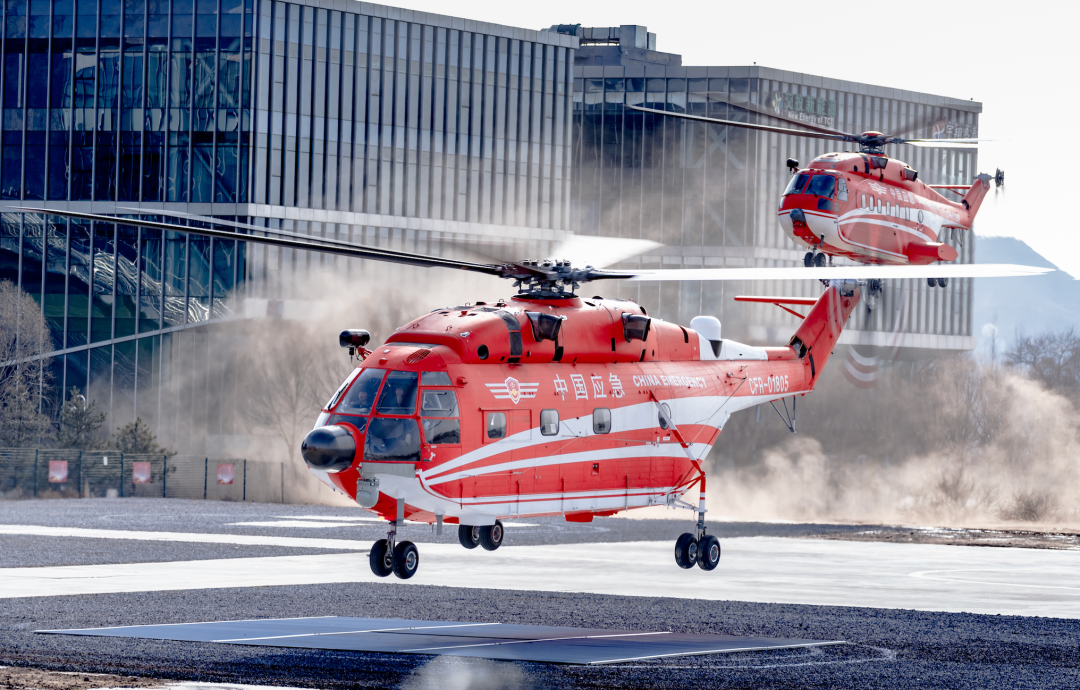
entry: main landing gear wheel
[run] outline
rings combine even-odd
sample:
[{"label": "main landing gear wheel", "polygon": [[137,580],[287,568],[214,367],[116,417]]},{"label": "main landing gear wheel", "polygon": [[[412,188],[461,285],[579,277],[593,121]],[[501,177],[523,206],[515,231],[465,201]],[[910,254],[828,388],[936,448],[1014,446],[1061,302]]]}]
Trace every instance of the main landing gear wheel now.
[{"label": "main landing gear wheel", "polygon": [[479,528],[479,543],[486,550],[493,551],[499,548],[503,542],[504,538],[504,529],[501,521],[497,520],[494,526],[484,526]]},{"label": "main landing gear wheel", "polygon": [[481,542],[481,527],[477,526],[459,525],[458,534],[460,544],[467,549],[475,549]]},{"label": "main landing gear wheel", "polygon": [[944,288],[948,285],[948,278],[938,278],[938,286]]},{"label": "main landing gear wheel", "polygon": [[678,539],[675,546],[675,558],[676,562],[681,568],[686,569],[692,568],[698,560],[698,544],[694,535],[689,533],[684,533]]},{"label": "main landing gear wheel", "polygon": [[807,252],[804,257],[804,267],[813,267],[814,254],[813,252]]},{"label": "main landing gear wheel", "polygon": [[714,535],[705,535],[699,542],[697,546],[697,564],[702,570],[709,571],[714,570],[717,566],[720,560],[721,552],[719,541]]},{"label": "main landing gear wheel", "polygon": [[813,265],[816,267],[825,267],[827,263],[827,256],[823,253],[819,253],[814,256],[813,261]]},{"label": "main landing gear wheel", "polygon": [[419,563],[419,556],[417,547],[411,542],[405,541],[397,544],[394,550],[392,560],[392,568],[395,575],[401,579],[409,579],[416,573]]},{"label": "main landing gear wheel", "polygon": [[385,539],[380,539],[373,544],[369,553],[369,564],[372,571],[377,577],[388,577],[393,571],[393,554],[388,547],[388,541]]}]

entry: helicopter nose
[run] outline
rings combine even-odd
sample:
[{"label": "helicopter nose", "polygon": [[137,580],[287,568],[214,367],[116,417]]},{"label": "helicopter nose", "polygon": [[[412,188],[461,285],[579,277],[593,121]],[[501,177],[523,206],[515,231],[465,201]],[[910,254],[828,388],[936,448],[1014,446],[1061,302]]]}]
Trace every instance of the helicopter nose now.
[{"label": "helicopter nose", "polygon": [[346,428],[334,425],[313,429],[304,439],[301,446],[301,453],[306,464],[313,469],[329,472],[339,472],[351,466],[356,454],[356,446],[353,436]]}]

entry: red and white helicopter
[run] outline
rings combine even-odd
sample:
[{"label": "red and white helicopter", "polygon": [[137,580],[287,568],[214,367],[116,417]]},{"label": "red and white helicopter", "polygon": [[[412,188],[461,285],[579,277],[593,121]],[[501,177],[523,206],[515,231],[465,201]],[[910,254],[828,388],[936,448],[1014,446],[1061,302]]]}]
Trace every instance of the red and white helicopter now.
[{"label": "red and white helicopter", "polygon": [[[485,264],[425,256],[260,228],[261,235],[51,209],[50,214],[427,267],[453,268],[511,279],[520,290],[512,300],[439,308],[398,328],[384,344],[368,351],[370,335],[362,330],[343,330],[338,341],[363,360],[327,403],[300,451],[315,476],[390,522],[389,533],[370,550],[370,567],[377,576],[413,577],[420,563],[416,544],[396,539],[404,520],[457,525],[461,545],[496,550],[504,541],[503,518],[560,515],[575,523],[655,504],[695,509],[698,527],[677,539],[674,552],[679,567],[713,570],[720,559],[720,543],[705,527],[706,474],[701,464],[733,412],[769,402],[793,431],[795,398],[813,390],[852,311],[860,301],[858,272],[872,267],[689,269],[630,272],[574,267],[564,260]],[[790,340],[775,347],[754,347],[722,338],[719,319],[700,315],[687,328],[650,317],[644,307],[632,301],[575,296],[578,286],[597,280],[709,280],[788,279],[800,277],[831,281],[819,298],[748,297],[735,299],[810,307]],[[1012,265],[944,266],[953,275],[1037,275],[1048,269]],[[885,267],[904,279],[924,267]],[[13,206],[12,211],[37,212],[42,210]]]},{"label": "red and white helicopter", "polygon": [[[970,185],[927,185],[918,180],[918,172],[903,162],[889,157],[882,151],[887,144],[903,144],[940,148],[974,148],[980,139],[907,139],[871,131],[855,135],[807,123],[797,123],[811,131],[719,119],[630,105],[632,110],[688,120],[782,134],[855,143],[859,145],[859,152],[834,152],[815,157],[804,170],[794,158],[786,162],[793,176],[781,199],[777,213],[782,228],[799,245],[809,248],[803,260],[806,267],[823,267],[835,256],[870,265],[930,265],[940,262],[954,262],[959,256],[954,248],[940,240],[945,231],[970,231],[975,217],[993,181],[999,188],[1004,182],[1004,172],[997,170],[995,176],[980,173]],[[926,276],[930,287],[946,286],[949,275]],[[871,279],[867,286],[872,297],[881,289],[880,279]],[[945,198],[938,189],[964,196],[958,203]],[[778,117],[761,109],[761,114]]]}]

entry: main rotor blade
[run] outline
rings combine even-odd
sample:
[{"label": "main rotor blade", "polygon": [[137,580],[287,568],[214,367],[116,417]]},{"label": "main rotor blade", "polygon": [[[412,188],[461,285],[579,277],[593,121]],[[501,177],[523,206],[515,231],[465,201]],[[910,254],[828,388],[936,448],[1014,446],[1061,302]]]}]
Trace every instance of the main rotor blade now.
[{"label": "main rotor blade", "polygon": [[791,123],[810,130],[822,133],[847,136],[854,140],[856,136],[843,131],[793,119],[777,113],[773,110],[751,102],[735,102],[719,94],[710,94],[708,98],[712,102],[717,102],[779,120]]},{"label": "main rotor blade", "polygon": [[913,266],[877,266],[787,267],[679,269],[667,269],[609,272],[623,274],[627,279],[635,281],[685,281],[784,280],[816,279],[833,280],[965,278],[1014,277],[1043,275],[1054,270],[1049,268],[1009,264],[932,264]]},{"label": "main rotor blade", "polygon": [[688,114],[629,105],[628,108],[642,112],[726,126],[731,126],[769,132],[821,139],[844,141],[856,141],[854,137],[844,134],[835,134],[820,132],[813,132],[772,126],[718,119]]},{"label": "main rotor blade", "polygon": [[[497,276],[504,276],[501,266],[467,262],[426,256],[314,237],[306,241],[289,237],[264,237],[233,232],[151,221],[64,210],[33,208],[7,205],[3,210],[58,216],[81,220],[140,227],[173,232],[180,232],[221,239],[237,240],[259,244],[327,253],[354,258],[369,259],[423,267],[437,267],[457,269]],[[258,230],[278,234],[273,229]]]}]

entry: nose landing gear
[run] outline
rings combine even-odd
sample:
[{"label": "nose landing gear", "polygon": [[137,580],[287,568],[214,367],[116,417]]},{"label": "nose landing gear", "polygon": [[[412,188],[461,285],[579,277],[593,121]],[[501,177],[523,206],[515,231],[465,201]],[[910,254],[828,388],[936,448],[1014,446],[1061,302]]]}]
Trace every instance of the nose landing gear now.
[{"label": "nose landing gear", "polygon": [[408,579],[415,575],[419,565],[419,555],[417,547],[413,543],[408,541],[396,542],[397,521],[392,521],[386,539],[380,539],[373,544],[369,553],[369,564],[372,571],[377,577],[387,577],[392,573],[401,579]]}]

